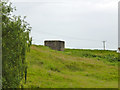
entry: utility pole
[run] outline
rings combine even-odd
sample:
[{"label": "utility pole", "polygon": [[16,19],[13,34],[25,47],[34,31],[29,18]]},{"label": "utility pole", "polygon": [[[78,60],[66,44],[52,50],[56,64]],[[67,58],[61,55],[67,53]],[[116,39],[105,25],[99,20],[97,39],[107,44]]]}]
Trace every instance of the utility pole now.
[{"label": "utility pole", "polygon": [[106,47],[105,46],[106,41],[103,41],[103,49],[105,50]]}]

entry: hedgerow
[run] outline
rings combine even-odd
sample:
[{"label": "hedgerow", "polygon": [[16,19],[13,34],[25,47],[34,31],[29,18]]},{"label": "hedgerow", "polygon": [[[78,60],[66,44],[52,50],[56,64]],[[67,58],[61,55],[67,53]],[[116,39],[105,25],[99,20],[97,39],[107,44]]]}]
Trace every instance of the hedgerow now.
[{"label": "hedgerow", "polygon": [[2,2],[1,1],[2,7],[2,87],[5,88],[17,88],[19,86],[20,82],[24,77],[27,66],[26,59],[26,52],[30,50],[30,47],[32,39],[29,35],[31,30],[31,28],[30,26],[25,20],[26,17],[22,18],[19,16],[12,15],[12,12],[16,10],[13,6],[12,8],[12,3],[10,3],[6,1]]}]

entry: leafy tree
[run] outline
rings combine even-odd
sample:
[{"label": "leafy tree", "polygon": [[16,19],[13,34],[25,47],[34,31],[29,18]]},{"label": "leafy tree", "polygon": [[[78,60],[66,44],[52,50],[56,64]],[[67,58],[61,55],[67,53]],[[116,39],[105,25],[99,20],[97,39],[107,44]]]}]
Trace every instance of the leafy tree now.
[{"label": "leafy tree", "polygon": [[12,7],[12,3],[10,3],[6,1],[2,2],[1,1],[2,7],[2,82],[3,88],[17,88],[19,86],[20,82],[24,77],[25,71],[26,71],[25,69],[27,66],[26,60],[25,59],[27,50],[28,51],[30,51],[30,47],[32,39],[32,38],[29,37],[29,32],[30,34],[31,28],[30,26],[25,20],[26,17],[25,16],[22,20],[21,16],[17,16],[10,14],[16,9]]}]

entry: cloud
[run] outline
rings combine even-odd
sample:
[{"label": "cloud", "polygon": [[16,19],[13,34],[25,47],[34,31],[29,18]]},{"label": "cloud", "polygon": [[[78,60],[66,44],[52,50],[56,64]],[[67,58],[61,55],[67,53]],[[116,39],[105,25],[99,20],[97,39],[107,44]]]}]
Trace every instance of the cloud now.
[{"label": "cloud", "polygon": [[[33,39],[34,37],[34,42],[38,42],[37,43],[44,41],[42,40],[47,38],[52,39],[61,39],[59,38],[66,40],[68,46],[71,47],[75,47],[73,46],[80,47],[89,47],[89,46],[93,47],[97,47],[98,44],[95,43],[90,45],[92,42],[88,41],[81,41],[77,42],[77,40],[74,40],[70,38],[64,37],[59,36],[58,34],[65,36],[70,36],[80,38],[86,38],[100,40],[99,44],[101,45],[101,41],[104,40],[111,41],[112,43],[117,41],[117,0],[38,0],[32,1],[34,0],[24,0],[24,1],[20,3],[18,1],[20,0],[16,0],[15,4],[18,9],[16,14],[26,15],[28,17],[27,21],[30,23],[33,28],[32,33]],[[41,31],[50,32],[54,34],[50,34],[44,33]],[[108,48],[116,48],[117,46],[115,47],[111,46]],[[25,3],[26,1],[31,3]]]},{"label": "cloud", "polygon": [[46,5],[51,6],[57,5],[66,7],[72,9],[70,10],[75,9],[79,9],[84,11],[88,10],[87,11],[91,9],[92,10],[96,11],[105,10],[109,10],[113,11],[117,10],[118,4],[118,0],[11,0],[9,1],[16,2],[34,2],[35,3],[36,2],[43,5],[48,6]]}]

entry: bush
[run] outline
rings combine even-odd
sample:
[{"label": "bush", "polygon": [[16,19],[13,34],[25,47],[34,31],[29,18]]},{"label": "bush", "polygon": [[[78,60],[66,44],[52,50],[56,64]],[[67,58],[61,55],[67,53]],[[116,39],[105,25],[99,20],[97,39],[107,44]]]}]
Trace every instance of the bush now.
[{"label": "bush", "polygon": [[29,34],[31,30],[31,28],[28,23],[24,20],[26,18],[21,19],[21,16],[14,16],[10,14],[16,9],[11,6],[13,4],[3,1],[5,2],[1,2],[2,6],[2,77],[3,75],[2,80],[3,88],[17,88],[19,86],[20,82],[24,76],[25,69],[27,66],[25,59],[26,54],[27,53],[25,52],[30,50],[30,48],[29,48],[31,44],[32,38],[29,37]]}]

